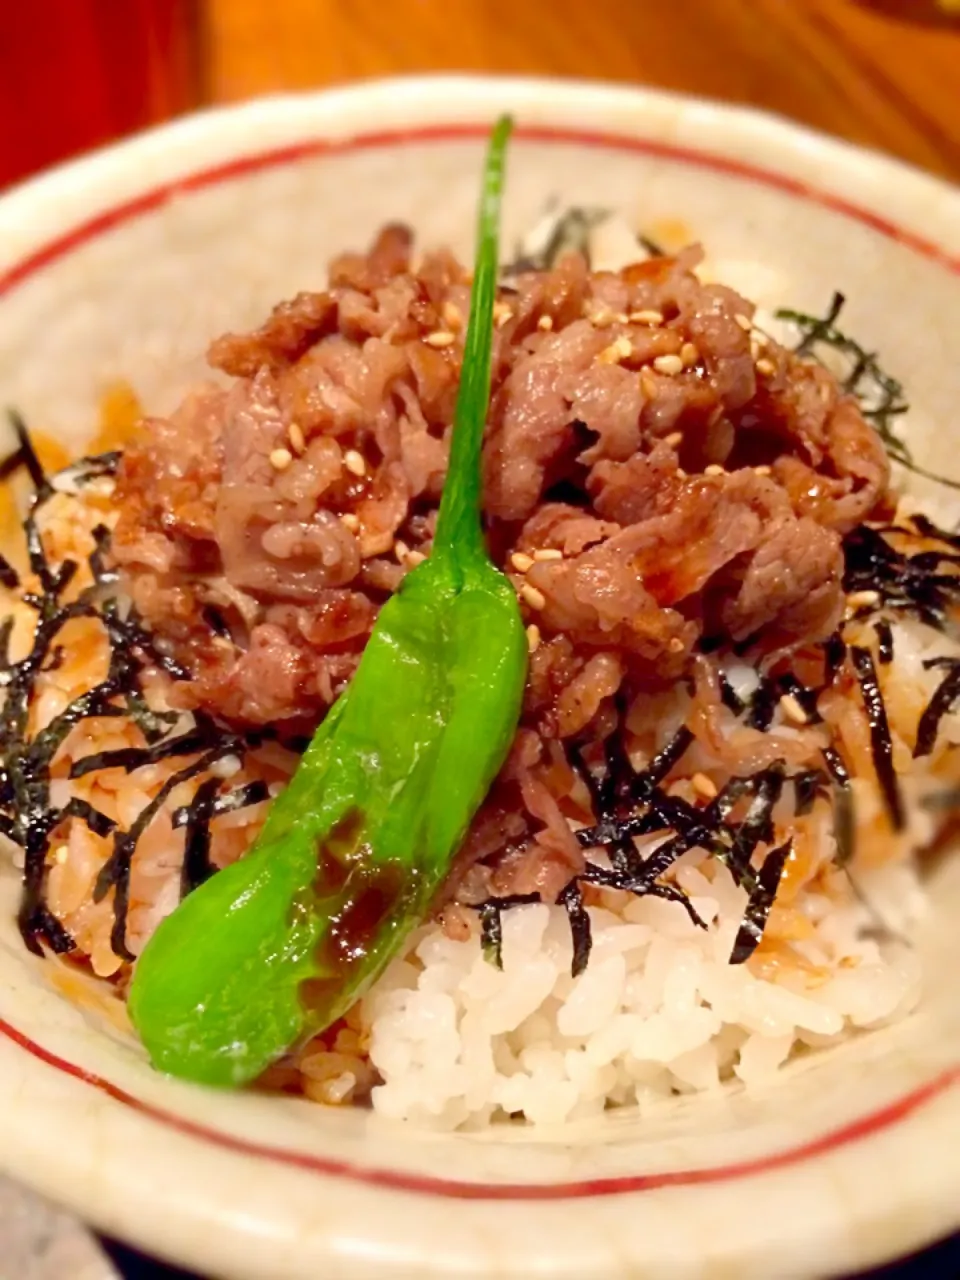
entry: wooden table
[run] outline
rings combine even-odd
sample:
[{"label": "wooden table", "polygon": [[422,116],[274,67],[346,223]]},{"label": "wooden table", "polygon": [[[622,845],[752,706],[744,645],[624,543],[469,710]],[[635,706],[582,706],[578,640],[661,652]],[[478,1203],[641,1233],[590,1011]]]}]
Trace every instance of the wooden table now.
[{"label": "wooden table", "polygon": [[[960,15],[939,20],[935,0],[737,0],[201,0],[202,51],[200,92],[207,101],[225,102],[280,89],[302,89],[386,74],[450,70],[579,76],[660,86],[762,107],[864,144],[888,151],[960,182]],[[902,21],[881,10],[912,13],[914,20]]]}]

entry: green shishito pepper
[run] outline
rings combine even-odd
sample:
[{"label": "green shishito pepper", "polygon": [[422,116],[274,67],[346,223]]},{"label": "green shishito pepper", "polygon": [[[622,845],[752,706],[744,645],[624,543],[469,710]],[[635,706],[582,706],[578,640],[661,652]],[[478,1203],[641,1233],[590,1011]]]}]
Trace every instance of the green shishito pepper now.
[{"label": "green shishito pepper", "polygon": [[318,730],[288,787],[274,802],[252,852],[198,888],[161,924],[136,966],[129,1002],[130,1015],[155,1065],[167,1073],[212,1085],[235,1086],[251,1081],[283,1053],[339,1018],[378,975],[427,912],[471,821],[505,758],[517,725],[527,666],[527,644],[515,592],[488,558],[480,518],[480,452],[489,398],[493,308],[497,286],[499,207],[510,118],[502,118],[490,138],[479,216],[477,259],[448,469],[432,554],[405,577],[400,590],[383,606],[354,678]]}]

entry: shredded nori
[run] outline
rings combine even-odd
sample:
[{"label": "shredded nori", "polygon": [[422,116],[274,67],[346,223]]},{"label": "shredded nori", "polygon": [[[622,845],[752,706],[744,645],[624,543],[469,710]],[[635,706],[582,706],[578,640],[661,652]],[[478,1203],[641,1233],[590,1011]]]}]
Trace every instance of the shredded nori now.
[{"label": "shredded nori", "polygon": [[[122,612],[108,590],[118,577],[103,564],[110,534],[102,525],[93,531],[95,547],[88,560],[94,582],[70,601],[63,598],[79,567],[71,559],[55,565],[48,560],[38,526],[38,513],[55,492],[77,493],[90,481],[115,474],[120,455],[114,452],[82,459],[52,478],[45,477],[22,418],[11,411],[11,424],[19,442],[16,452],[0,464],[0,476],[9,477],[19,469],[27,470],[35,489],[23,523],[30,569],[39,582],[39,591],[20,594],[22,600],[38,612],[30,653],[15,663],[8,659],[13,617],[0,624],[0,685],[4,690],[0,719],[0,832],[22,848],[24,863],[18,922],[26,947],[42,956],[44,944],[58,954],[73,950],[73,939],[44,902],[50,842],[66,821],[80,821],[101,838],[113,837],[113,851],[100,873],[94,895],[100,901],[114,889],[112,944],[118,957],[132,959],[125,937],[131,862],[138,840],[175,788],[228,754],[242,757],[245,750],[264,735],[241,737],[197,713],[192,728],[170,737],[180,715],[150,708],[141,681],[148,667],[159,667],[178,680],[188,674],[144,629],[133,611]],[[191,755],[195,758],[172,776],[126,831],[88,802],[76,797],[59,810],[50,801],[51,764],[67,735],[81,720],[128,716],[140,729],[146,746],[93,754],[73,762],[69,775],[75,779],[108,767],[132,771],[164,759]],[[31,739],[27,723],[39,674],[59,664],[64,650],[58,639],[66,623],[81,617],[98,619],[111,644],[107,676],[97,685],[73,700]],[[184,806],[189,854],[188,883],[198,881],[204,853],[204,824],[218,814],[265,798],[266,786],[254,783],[218,798],[219,779],[210,779],[199,786],[200,810],[191,820],[192,806]],[[16,575],[0,568],[3,585],[13,587]]]},{"label": "shredded nori", "polygon": [[894,660],[894,640],[892,628],[888,619],[883,618],[874,623],[874,629],[877,635],[878,655],[879,661],[884,665],[888,665]]},{"label": "shredded nori", "polygon": [[845,866],[852,860],[855,849],[855,820],[853,796],[849,772],[843,759],[837,748],[832,746],[821,749],[826,768],[833,785],[834,833],[837,847],[836,860],[839,866]]},{"label": "shredded nori", "polygon": [[887,715],[872,655],[868,649],[852,645],[850,652],[851,660],[858,680],[870,730],[873,763],[889,817],[894,830],[902,830],[905,821],[902,797],[893,762],[893,748]]},{"label": "shredded nori", "polygon": [[922,714],[918,726],[917,737],[913,752],[914,758],[919,758],[930,754],[934,747],[942,718],[950,711],[954,704],[960,697],[960,659],[954,658],[926,660],[923,665],[927,670],[938,666],[946,668],[946,673]]},{"label": "shredded nori", "polygon": [[893,526],[882,529],[865,525],[857,526],[844,540],[845,573],[843,586],[847,592],[874,591],[878,593],[886,610],[915,616],[928,626],[941,631],[951,628],[951,612],[960,606],[960,573],[941,573],[942,566],[954,564],[952,534],[939,530],[928,521],[912,520],[925,537],[944,543],[945,551],[925,551],[909,555],[897,549],[888,539],[889,535],[910,534],[910,530]]},{"label": "shredded nori", "polygon": [[789,309],[780,309],[775,313],[777,318],[793,324],[799,331],[800,339],[794,349],[797,355],[821,359],[818,349],[825,346],[836,352],[846,363],[840,377],[844,390],[857,398],[864,417],[873,424],[891,458],[915,473],[952,489],[960,489],[960,481],[937,475],[917,464],[908,445],[894,431],[894,420],[909,411],[909,405],[905,399],[902,384],[879,366],[876,353],[868,351],[838,328],[836,322],[846,301],[843,293],[835,292],[826,314],[820,318]]},{"label": "shredded nori", "polygon": [[527,905],[541,901],[538,893],[521,895],[513,895],[489,899],[473,907],[479,914],[481,926],[481,946],[485,958],[497,968],[502,970],[502,914],[504,910],[521,905]]},{"label": "shredded nori", "polygon": [[[527,250],[522,240],[517,244],[513,259],[502,268],[505,275],[514,275],[524,272],[551,269],[563,253],[574,252],[582,255],[590,267],[589,237],[591,230],[610,216],[610,210],[606,208],[586,206],[572,206],[557,214],[556,219],[544,244],[532,250]],[[555,208],[555,201],[550,201],[545,209],[544,218],[550,216]]]},{"label": "shredded nori", "polygon": [[757,876],[757,884],[751,895],[729,959],[729,964],[742,964],[753,954],[762,939],[766,923],[777,892],[784,868],[792,850],[792,839],[768,853]]}]

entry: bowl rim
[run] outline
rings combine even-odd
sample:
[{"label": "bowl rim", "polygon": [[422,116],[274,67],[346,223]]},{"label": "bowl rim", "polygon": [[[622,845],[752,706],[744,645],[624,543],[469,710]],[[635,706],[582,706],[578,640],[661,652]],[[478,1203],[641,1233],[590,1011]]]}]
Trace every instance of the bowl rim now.
[{"label": "bowl rim", "polygon": [[[792,124],[779,116],[673,93],[559,79],[476,76],[412,76],[363,82],[349,87],[299,94],[277,95],[236,106],[213,108],[145,133],[26,181],[0,197],[0,245],[10,231],[15,247],[0,249],[0,295],[94,230],[109,232],[111,209],[147,208],[146,199],[159,202],[172,191],[188,191],[245,164],[242,159],[211,166],[195,158],[244,139],[254,125],[281,136],[317,128],[314,112],[321,106],[325,115],[375,114],[388,100],[394,109],[399,101],[424,119],[449,121],[452,101],[458,118],[477,120],[479,113],[490,112],[497,97],[508,96],[518,114],[545,103],[547,116],[561,91],[567,106],[591,98],[594,111],[615,113],[626,106],[639,118],[646,109],[670,107],[687,115],[697,129],[709,120],[715,135],[723,127],[744,136],[747,146],[754,137],[776,138],[808,158],[815,154],[827,174],[869,171],[875,183],[899,183],[912,189],[911,204],[935,199],[954,209],[954,232],[935,219],[933,239],[924,238],[910,222],[888,221],[826,186],[822,189],[804,179],[784,181],[784,188],[857,217],[960,275],[960,190],[903,162]],[[258,154],[279,157],[327,150],[330,137],[343,142],[357,135],[332,129],[327,140],[289,142]],[[63,218],[64,196],[76,197],[84,215],[78,223]],[[628,126],[598,130],[594,137],[630,139]],[[706,163],[725,168],[721,151],[705,147],[700,152]],[[759,165],[737,159],[735,168],[742,173],[768,173]],[[404,134],[402,128],[367,134],[389,142]],[[142,175],[159,168],[160,183],[144,188]],[[661,154],[693,150],[679,144],[663,144]],[[536,125],[519,129],[520,136],[538,137]],[[58,221],[69,228],[58,236],[47,234]],[[463,131],[479,137],[484,127],[476,123]],[[152,1235],[143,1242],[155,1248],[164,1242]],[[125,1223],[126,1233],[135,1239],[138,1233]],[[78,1198],[75,1209],[88,1209]],[[117,206],[114,189],[123,197]]]}]

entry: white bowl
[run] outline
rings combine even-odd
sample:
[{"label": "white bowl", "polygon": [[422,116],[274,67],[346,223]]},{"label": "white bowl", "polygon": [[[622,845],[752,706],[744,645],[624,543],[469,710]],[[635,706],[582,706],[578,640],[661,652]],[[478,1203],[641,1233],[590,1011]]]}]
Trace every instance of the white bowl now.
[{"label": "white bowl", "polygon": [[[960,945],[952,920],[960,906],[959,868],[948,863],[937,872],[922,941],[928,982],[922,1010],[901,1026],[871,1034],[789,1069],[768,1089],[685,1099],[642,1122],[627,1111],[556,1133],[506,1127],[482,1136],[427,1136],[358,1111],[337,1111],[286,1099],[206,1092],[156,1075],[116,1014],[68,998],[59,969],[25,954],[12,923],[17,887],[12,870],[0,875],[0,1167],[74,1209],[100,1228],[204,1272],[232,1278],[569,1277],[807,1277],[865,1266],[917,1246],[960,1225],[960,1007],[952,990]],[[510,159],[505,235],[507,244],[540,213],[547,197],[611,206],[669,243],[690,236],[707,244],[709,270],[763,303],[821,311],[836,287],[848,295],[847,326],[903,376],[913,403],[907,434],[926,465],[960,473],[951,432],[958,388],[954,342],[960,327],[960,193],[924,174],[765,116],[658,93],[555,81],[444,78],[382,82],[311,96],[274,99],[196,116],[48,174],[0,199],[0,386],[33,425],[83,444],[105,385],[128,378],[151,410],[164,411],[201,372],[205,341],[223,329],[256,322],[279,297],[319,284],[331,252],[364,244],[385,217],[411,221],[423,238],[468,252],[484,130],[499,111],[512,108],[521,124]]]}]

